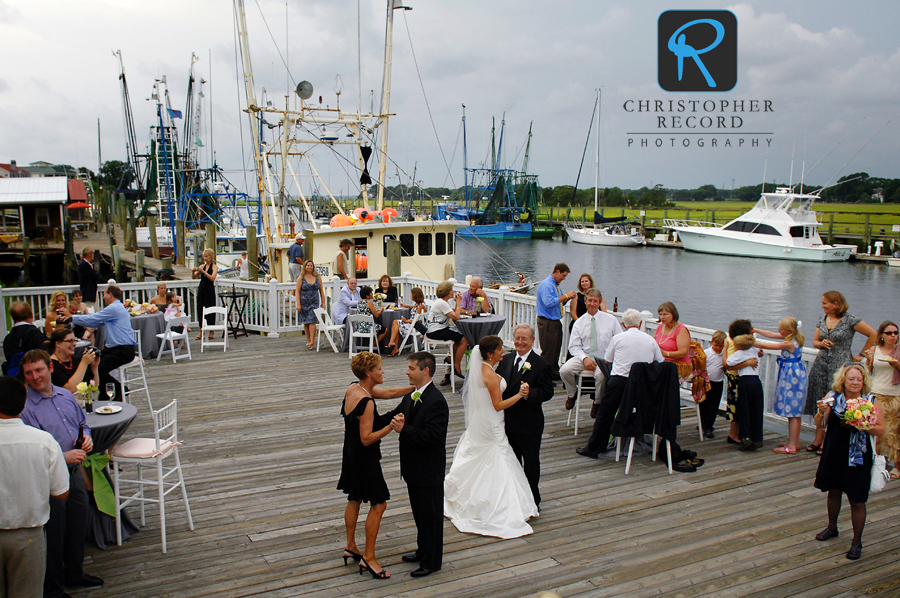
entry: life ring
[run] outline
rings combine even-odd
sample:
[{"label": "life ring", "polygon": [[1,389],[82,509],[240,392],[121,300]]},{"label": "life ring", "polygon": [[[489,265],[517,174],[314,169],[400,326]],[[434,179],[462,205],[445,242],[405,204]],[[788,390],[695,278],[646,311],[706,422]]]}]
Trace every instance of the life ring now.
[{"label": "life ring", "polygon": [[513,216],[513,219],[516,224],[519,224],[520,222],[520,217],[517,211]]}]

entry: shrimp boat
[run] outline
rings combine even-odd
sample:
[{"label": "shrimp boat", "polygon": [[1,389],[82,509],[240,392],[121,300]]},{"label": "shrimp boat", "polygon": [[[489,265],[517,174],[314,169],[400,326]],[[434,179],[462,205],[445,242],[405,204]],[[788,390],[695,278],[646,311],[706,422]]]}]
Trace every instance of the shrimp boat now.
[{"label": "shrimp boat", "polygon": [[[313,84],[303,80],[286,96],[283,109],[275,107],[271,101],[258,101],[251,67],[249,37],[243,0],[234,0],[238,37],[242,52],[247,114],[249,118],[254,155],[262,213],[262,228],[266,237],[270,274],[282,281],[290,280],[288,250],[294,242],[294,222],[288,208],[295,194],[307,213],[304,252],[324,277],[335,276],[334,267],[341,240],[350,238],[356,258],[349,263],[359,265],[356,276],[378,276],[388,270],[388,241],[400,241],[400,271],[419,277],[440,280],[455,277],[456,232],[468,223],[455,220],[425,220],[399,221],[396,210],[384,207],[384,198],[389,116],[393,19],[395,10],[410,10],[398,0],[388,0],[381,105],[379,112],[341,108],[341,76],[335,78],[334,90],[336,97],[334,106],[311,102]],[[319,172],[328,172],[319,160],[337,159],[341,169],[350,169],[357,178],[361,206],[348,215]],[[335,214],[327,225],[320,224],[312,212],[307,196],[315,193],[332,202]],[[378,160],[378,172],[375,193],[370,194],[369,158]],[[315,192],[305,194],[298,175],[313,179]]]},{"label": "shrimp boat", "polygon": [[770,193],[763,191],[760,198],[752,209],[723,226],[707,222],[666,219],[664,223],[666,227],[676,232],[685,249],[697,252],[736,256],[822,262],[849,261],[853,246],[824,244],[817,230],[821,226],[811,205],[819,198],[817,194],[793,193],[789,187],[781,187]]},{"label": "shrimp boat", "polygon": [[595,179],[594,212],[593,226],[589,227],[586,223],[566,222],[564,226],[565,232],[573,242],[590,245],[628,247],[641,246],[645,244],[645,239],[640,222],[628,222],[628,218],[624,217],[605,218],[599,212],[599,183],[600,139],[599,122],[601,93],[598,88],[595,113],[597,124],[597,145],[595,165]]}]

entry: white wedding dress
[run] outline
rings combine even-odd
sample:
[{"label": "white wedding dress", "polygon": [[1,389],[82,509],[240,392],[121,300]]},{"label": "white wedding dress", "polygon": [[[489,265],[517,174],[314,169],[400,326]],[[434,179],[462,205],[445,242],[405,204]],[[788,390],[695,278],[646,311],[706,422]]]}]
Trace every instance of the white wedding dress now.
[{"label": "white wedding dress", "polygon": [[[462,394],[465,410],[466,427],[456,447],[450,471],[444,482],[444,513],[459,531],[503,538],[514,538],[529,534],[533,531],[527,520],[538,515],[538,510],[522,467],[509,444],[505,431],[503,411],[495,411],[482,375],[482,360],[479,349],[474,347],[469,372]],[[501,378],[501,393],[506,389],[506,381]]]}]

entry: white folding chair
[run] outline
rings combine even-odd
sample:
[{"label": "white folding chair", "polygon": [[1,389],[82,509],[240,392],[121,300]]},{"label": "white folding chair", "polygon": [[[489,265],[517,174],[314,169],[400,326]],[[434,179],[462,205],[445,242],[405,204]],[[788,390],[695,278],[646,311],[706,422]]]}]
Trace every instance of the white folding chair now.
[{"label": "white folding chair", "polygon": [[[349,355],[351,360],[357,352],[357,340],[369,340],[369,352],[376,352],[380,353],[380,349],[376,333],[374,318],[372,315],[350,314],[347,319],[348,323],[348,332],[350,333],[349,344]],[[367,325],[368,332],[360,331],[361,325]]]},{"label": "white folding chair", "polygon": [[38,319],[40,320],[35,320],[33,321],[33,325],[39,329],[43,329],[45,327],[46,323],[46,319]]},{"label": "white folding chair", "polygon": [[419,350],[418,339],[419,333],[415,328],[417,323],[424,318],[424,313],[416,312],[414,315],[407,333],[399,346],[398,353],[402,353],[407,342],[412,338],[413,346],[413,350],[417,353]]},{"label": "white folding chair", "polygon": [[[191,350],[187,328],[191,318],[185,316],[179,316],[167,321],[165,333],[155,335],[160,339],[160,346],[157,358],[158,362],[164,353],[171,353],[173,362],[174,363],[183,358],[192,359]],[[186,348],[186,353],[182,353],[175,346],[175,341],[184,341]],[[179,326],[183,326],[182,332],[177,332],[171,329]],[[165,349],[167,342],[170,348]]]},{"label": "white folding chair", "polygon": [[[634,446],[636,438],[631,436],[626,463],[625,475],[629,474],[631,465]],[[672,475],[674,471],[672,466],[671,445],[670,441],[666,439],[668,466],[668,473]],[[659,436],[655,434],[655,427],[654,425],[652,456],[652,461],[656,461]],[[622,438],[616,436],[616,462],[619,462],[620,456],[621,442]]]},{"label": "white folding chair", "polygon": [[119,377],[122,388],[122,400],[127,403],[131,403],[130,396],[136,392],[144,391],[148,402],[148,406],[152,409],[152,404],[144,368],[144,362],[141,350],[141,334],[140,330],[133,330],[136,343],[136,356],[132,361],[119,367],[118,369],[120,373]]},{"label": "white folding chair", "polygon": [[[436,364],[436,370],[442,367],[446,370],[446,374],[450,377],[452,393],[456,393],[455,382],[456,378],[454,368],[454,342],[451,340],[439,340],[431,339],[426,335],[424,338],[424,350],[430,352],[435,356]],[[439,346],[445,348],[447,352],[442,352],[438,351]],[[444,362],[444,358],[448,358],[448,361]]]},{"label": "white folding chair", "polygon": [[[208,346],[223,346],[223,352],[227,352],[228,334],[226,316],[228,311],[223,307],[204,307],[202,316],[200,321],[201,327],[200,333],[201,337],[201,353],[203,353],[204,348]],[[208,334],[212,332],[214,340],[216,332],[223,332],[222,341],[208,340]],[[214,315],[214,324],[209,324],[206,319],[207,315]],[[221,322],[219,317],[221,314]]]},{"label": "white folding chair", "polygon": [[340,352],[331,334],[339,331],[343,334],[345,327],[343,324],[335,324],[331,317],[323,307],[313,309],[318,321],[316,335],[316,350],[318,353],[322,334],[326,337],[329,343],[336,354]]},{"label": "white folding chair", "polygon": [[[574,433],[577,437],[579,426],[579,416],[580,402],[582,394],[589,394],[597,392],[596,383],[592,372],[585,370],[579,375],[577,388],[575,405],[572,411],[570,409],[567,419],[567,426],[571,425],[572,416],[574,411],[575,418]],[[595,386],[593,388],[584,386],[584,382],[588,380],[594,382]]]},{"label": "white folding chair", "polygon": [[[141,525],[145,525],[145,503],[155,503],[159,504],[162,545],[162,553],[167,552],[166,535],[165,496],[180,487],[189,529],[194,529],[191,513],[178,451],[177,416],[177,400],[173,400],[170,404],[157,411],[153,411],[154,438],[136,438],[116,446],[113,452],[115,462],[120,465],[136,464],[136,479],[121,478],[118,466],[112,468],[114,475],[115,505],[115,513],[117,532],[117,544],[121,546],[121,510],[132,503],[140,503]],[[156,470],[156,479],[144,477],[143,468],[153,466]],[[156,498],[151,498],[145,495],[144,486],[157,488]],[[123,497],[123,486],[131,485],[136,487],[134,493]],[[170,457],[174,457],[174,466],[164,467],[165,460]],[[166,480],[171,474],[177,474],[177,481]]]}]

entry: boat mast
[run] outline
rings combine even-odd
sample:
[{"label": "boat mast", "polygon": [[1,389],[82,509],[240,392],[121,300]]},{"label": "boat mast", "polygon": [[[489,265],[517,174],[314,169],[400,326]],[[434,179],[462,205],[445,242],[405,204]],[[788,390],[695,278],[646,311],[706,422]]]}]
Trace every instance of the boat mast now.
[{"label": "boat mast", "polygon": [[470,194],[468,183],[467,147],[466,126],[465,105],[462,103],[463,113],[462,119],[463,131],[463,143],[464,165],[464,193],[465,209],[468,217]]},{"label": "boat mast", "polygon": [[[234,0],[234,5],[242,56],[246,98],[247,102],[247,111],[250,117],[251,137],[253,141],[254,159],[256,167],[258,192],[261,204],[266,205],[266,189],[263,177],[264,159],[260,150],[259,109],[255,95],[254,85],[244,5],[243,0]],[[262,212],[266,238],[270,242],[274,240],[269,222],[268,208],[264,207]],[[267,243],[268,260],[270,264],[274,262],[274,258],[271,243]]]},{"label": "boat mast", "polygon": [[[388,137],[388,125],[390,97],[392,46],[393,11],[397,9],[411,10],[411,8],[403,5],[401,0],[387,0],[387,19],[385,41],[384,71],[383,78],[381,112],[380,117],[381,135],[379,153],[379,170],[377,204],[376,210],[383,210],[386,163],[386,153]],[[367,198],[364,196],[364,203],[368,206]]]},{"label": "boat mast", "polygon": [[600,103],[601,91],[598,87],[597,94],[597,136],[595,166],[595,213],[599,212],[598,211],[599,185],[600,144]]}]

